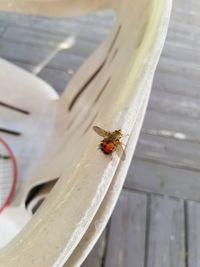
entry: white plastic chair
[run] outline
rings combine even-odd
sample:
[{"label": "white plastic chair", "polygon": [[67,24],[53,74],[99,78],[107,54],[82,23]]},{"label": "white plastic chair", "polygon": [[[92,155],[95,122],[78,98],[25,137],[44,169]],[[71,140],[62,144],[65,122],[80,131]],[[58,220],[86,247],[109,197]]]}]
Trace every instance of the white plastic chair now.
[{"label": "white plastic chair", "polygon": [[[118,19],[111,33],[103,43],[78,71],[69,84],[63,95],[59,98],[53,89],[49,85],[27,72],[3,60],[0,61],[0,76],[1,80],[0,97],[0,128],[8,129],[8,133],[0,133],[13,149],[18,161],[20,178],[29,177],[28,182],[23,187],[19,188],[13,201],[2,216],[3,220],[13,221],[13,232],[17,233],[24,228],[7,246],[0,251],[0,266],[7,267],[28,267],[71,266],[80,266],[103,230],[111,214],[121,190],[138,138],[148,101],[154,73],[164,42],[169,20],[171,5],[171,0],[166,0],[84,1],[40,1],[15,0],[11,1],[1,0],[0,9],[40,15],[60,16],[67,15],[77,15],[102,8],[109,8],[115,11]],[[123,141],[126,147],[126,160],[122,161],[114,152],[112,157],[105,155],[97,148],[101,139],[92,130],[93,124],[108,130],[120,129],[130,136],[124,136]],[[46,197],[46,200],[33,217],[31,214]],[[21,134],[16,137],[16,132]]]}]

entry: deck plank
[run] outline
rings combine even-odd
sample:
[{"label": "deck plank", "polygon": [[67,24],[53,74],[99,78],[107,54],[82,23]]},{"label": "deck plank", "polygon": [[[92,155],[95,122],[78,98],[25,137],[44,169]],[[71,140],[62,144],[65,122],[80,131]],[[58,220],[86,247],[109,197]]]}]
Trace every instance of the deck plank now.
[{"label": "deck plank", "polygon": [[174,95],[179,95],[186,96],[190,98],[200,98],[200,85],[198,81],[198,79],[188,79],[187,77],[183,76],[173,75],[173,73],[169,73],[160,71],[160,68],[158,68],[155,74],[153,88],[154,92],[155,91],[165,92]]},{"label": "deck plank", "polygon": [[199,110],[200,103],[200,99],[194,98],[188,98],[187,96],[171,94],[167,92],[162,92],[153,90],[151,95],[150,100],[148,107],[148,109],[153,110],[160,111],[161,113],[165,113],[177,115],[182,116],[186,119],[193,118],[197,119],[200,118],[200,108]]},{"label": "deck plank", "polygon": [[162,198],[155,196],[151,197],[150,214],[149,231],[147,265],[147,267],[185,267],[185,260],[184,227],[184,208],[183,201],[170,199],[166,197]]},{"label": "deck plank", "polygon": [[164,163],[170,166],[173,166],[195,171],[200,171],[200,144],[196,142],[187,141],[184,134],[180,132],[175,134],[173,138],[170,138],[163,133],[163,136],[142,133],[136,150],[135,155],[138,158],[143,158],[147,160],[157,161],[159,163]]},{"label": "deck plank", "polygon": [[145,247],[145,238],[146,220],[147,198],[145,195],[125,191],[120,195],[119,201],[115,210],[112,217],[109,233],[105,263],[104,267],[144,267]]},{"label": "deck plank", "polygon": [[[87,26],[83,25],[77,27],[77,23],[64,23],[68,26],[63,29],[63,27],[59,28],[55,33],[55,23],[53,24],[51,29],[48,24],[43,28],[37,29],[39,28],[33,28],[21,26],[11,25],[9,26],[2,36],[2,38],[8,41],[20,42],[37,46],[47,46],[59,43],[64,39],[74,36],[79,41],[88,41],[88,44],[91,45],[94,43],[100,43],[108,32],[108,29],[105,30],[105,32],[99,32],[98,33],[96,29],[92,29],[90,25]],[[84,35],[83,33],[84,30]],[[91,37],[92,34],[92,39]]]},{"label": "deck plank", "polygon": [[161,163],[147,160],[134,158],[133,162],[130,167],[125,184],[125,188],[136,190],[163,195],[167,195],[180,198],[193,200],[200,201],[200,177],[199,172],[183,169],[178,168],[171,166],[166,165],[165,163]]},{"label": "deck plank", "polygon": [[187,141],[193,143],[200,143],[200,126],[197,122],[196,119],[191,118],[187,120],[177,115],[162,113],[162,115],[159,111],[153,110],[149,110],[146,114],[142,130],[142,133],[156,136],[160,137],[171,138],[173,143],[173,139],[184,142],[185,141]]},{"label": "deck plank", "polygon": [[187,221],[188,233],[188,266],[191,267],[195,267],[199,266],[200,262],[200,234],[199,236],[200,228],[200,203],[189,201],[188,204],[187,209],[188,217]]}]

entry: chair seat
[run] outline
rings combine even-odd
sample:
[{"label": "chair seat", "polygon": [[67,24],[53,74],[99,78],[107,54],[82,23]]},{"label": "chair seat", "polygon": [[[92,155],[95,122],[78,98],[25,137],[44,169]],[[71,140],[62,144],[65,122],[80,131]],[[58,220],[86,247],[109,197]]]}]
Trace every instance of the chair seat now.
[{"label": "chair seat", "polygon": [[[53,126],[53,122],[55,118],[52,113],[53,102],[57,102],[58,96],[55,90],[45,82],[24,70],[0,58],[0,77],[1,81],[0,96],[0,133],[2,137],[11,147],[16,157],[19,171],[17,187],[17,191],[23,187],[26,177],[30,177],[30,172],[33,167],[34,161],[37,161],[43,149],[47,137]],[[48,120],[44,119],[48,116]]]},{"label": "chair seat", "polygon": [[[46,137],[51,129],[53,121],[53,117],[51,114],[51,106],[58,98],[56,91],[49,85],[37,77],[26,71],[0,58],[0,77],[1,81],[0,94],[0,134],[12,149],[17,159],[18,171],[18,178],[17,182],[16,193],[12,200],[11,204],[1,216],[0,219],[1,238],[1,242],[0,246],[2,246],[6,243],[21,230],[31,217],[31,215],[26,212],[24,208],[19,208],[21,203],[22,205],[23,193],[29,184],[28,178],[31,178],[31,173],[34,168],[34,164],[36,164],[43,149]],[[45,114],[48,114],[51,123],[47,124],[45,120]],[[48,127],[41,127],[44,123]]]}]

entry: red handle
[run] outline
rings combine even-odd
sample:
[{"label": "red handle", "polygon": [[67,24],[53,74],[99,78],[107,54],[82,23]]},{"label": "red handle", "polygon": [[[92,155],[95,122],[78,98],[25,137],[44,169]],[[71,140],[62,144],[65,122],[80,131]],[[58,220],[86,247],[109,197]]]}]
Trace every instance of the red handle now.
[{"label": "red handle", "polygon": [[0,142],[6,149],[11,160],[12,160],[13,166],[13,182],[9,193],[4,203],[0,208],[0,213],[7,207],[10,202],[15,190],[17,179],[17,164],[16,159],[11,149],[7,143],[0,137]]}]

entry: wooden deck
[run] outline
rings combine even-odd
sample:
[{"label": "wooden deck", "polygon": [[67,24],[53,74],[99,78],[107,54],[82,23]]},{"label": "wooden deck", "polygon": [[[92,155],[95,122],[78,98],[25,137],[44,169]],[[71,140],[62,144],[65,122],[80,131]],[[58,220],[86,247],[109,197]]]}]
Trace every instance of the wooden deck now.
[{"label": "wooden deck", "polygon": [[[117,206],[108,226],[96,246],[81,267],[200,267],[200,134],[200,9],[200,0],[174,0],[174,4],[168,37],[165,46],[155,77],[151,97],[142,131],[133,161],[130,168],[125,185]],[[51,19],[21,16],[13,14],[0,13],[0,56],[7,59],[36,74],[54,86],[58,92],[61,92],[75,71],[105,37],[113,21],[112,14],[100,12],[96,15],[74,19]]]}]

